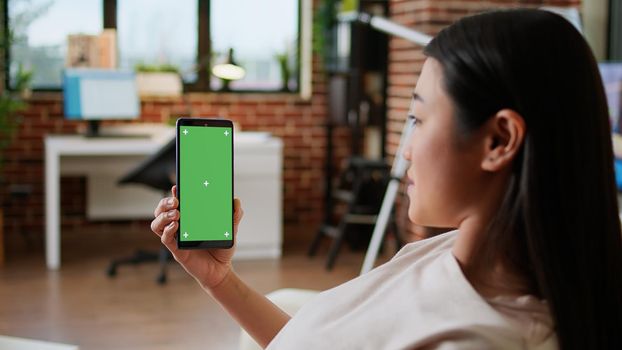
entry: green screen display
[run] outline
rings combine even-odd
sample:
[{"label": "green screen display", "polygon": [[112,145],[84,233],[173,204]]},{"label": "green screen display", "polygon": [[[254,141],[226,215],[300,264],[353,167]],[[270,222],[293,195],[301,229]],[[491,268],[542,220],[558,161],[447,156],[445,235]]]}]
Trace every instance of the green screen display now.
[{"label": "green screen display", "polygon": [[180,217],[179,240],[184,241],[220,241],[232,239],[232,185],[233,178],[232,169],[232,128],[223,127],[179,126],[179,177]]}]

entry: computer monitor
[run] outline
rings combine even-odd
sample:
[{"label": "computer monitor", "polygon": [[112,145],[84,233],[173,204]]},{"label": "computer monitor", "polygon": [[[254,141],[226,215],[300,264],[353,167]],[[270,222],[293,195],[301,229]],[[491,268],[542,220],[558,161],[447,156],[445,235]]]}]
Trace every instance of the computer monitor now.
[{"label": "computer monitor", "polygon": [[137,119],[140,115],[140,100],[138,94],[135,74],[131,71],[111,70],[105,69],[73,68],[64,70],[63,75],[64,110],[65,118],[72,120],[88,120],[87,136],[100,136],[99,129],[99,121],[107,119],[119,120],[128,119]]},{"label": "computer monitor", "polygon": [[611,125],[612,130],[618,134],[622,133],[622,125],[621,121],[622,115],[622,62],[603,62],[599,64],[599,68],[603,82],[607,99],[608,106]]}]

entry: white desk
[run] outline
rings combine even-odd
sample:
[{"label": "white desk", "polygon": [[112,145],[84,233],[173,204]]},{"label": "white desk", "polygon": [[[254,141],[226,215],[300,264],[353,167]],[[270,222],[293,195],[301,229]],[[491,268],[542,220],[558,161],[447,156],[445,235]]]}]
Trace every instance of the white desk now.
[{"label": "white desk", "polygon": [[[174,129],[161,125],[140,124],[125,126],[121,129],[116,129],[115,133],[149,133],[151,138],[123,138],[107,139],[87,138],[76,135],[48,135],[45,139],[45,204],[46,226],[46,262],[49,269],[59,269],[61,260],[60,233],[60,175],[87,176],[87,216],[90,220],[149,219],[153,217],[153,211],[162,194],[138,185],[116,186],[118,179],[138,164],[141,160],[155,152],[174,136]],[[235,258],[276,258],[281,256],[282,230],[281,186],[282,162],[282,140],[262,133],[236,133],[234,140],[234,179],[235,195],[241,198],[245,216],[239,228]]]}]

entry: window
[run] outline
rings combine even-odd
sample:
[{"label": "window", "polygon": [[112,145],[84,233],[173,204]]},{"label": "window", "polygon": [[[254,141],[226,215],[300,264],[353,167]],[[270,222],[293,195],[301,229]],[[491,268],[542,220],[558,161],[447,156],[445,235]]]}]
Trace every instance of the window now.
[{"label": "window", "polygon": [[8,24],[13,36],[13,40],[9,54],[10,61],[7,65],[9,72],[9,86],[13,86],[15,76],[20,64],[26,69],[33,71],[32,87],[36,89],[58,88],[61,83],[61,71],[64,65],[67,48],[67,35],[71,33],[96,34],[102,31],[103,9],[102,0],[83,0],[79,1],[65,0],[10,0],[8,4]]},{"label": "window", "polygon": [[608,56],[609,60],[622,61],[622,4],[618,1],[611,1],[609,4],[610,15],[609,24],[609,39]]},{"label": "window", "polygon": [[[210,5],[210,27],[213,63],[226,59],[229,49],[233,49],[235,62],[246,70],[245,78],[230,83],[231,90],[297,90],[298,32],[298,2],[290,0],[273,0],[269,1],[245,0],[211,0]],[[218,78],[212,77],[210,84],[213,89],[218,89],[221,84]]]},{"label": "window", "polygon": [[10,31],[14,32],[14,39],[8,54],[9,87],[13,86],[12,82],[20,64],[34,72],[32,85],[33,89],[61,89],[61,75],[67,50],[67,34],[99,34],[105,28],[117,28],[118,66],[123,69],[134,69],[137,64],[154,65],[171,65],[177,68],[182,76],[187,91],[221,91],[224,83],[210,73],[213,66],[227,59],[228,52],[233,49],[235,63],[245,69],[245,77],[226,86],[233,91],[298,91],[300,85],[300,12],[301,0],[80,0],[6,0],[4,9]]},{"label": "window", "polygon": [[176,67],[186,83],[192,83],[196,81],[197,77],[195,66],[197,56],[198,0],[176,0],[173,7],[171,0],[117,0],[117,34],[119,57],[119,67],[123,69],[134,69],[137,64],[141,64],[150,66],[167,64]]}]

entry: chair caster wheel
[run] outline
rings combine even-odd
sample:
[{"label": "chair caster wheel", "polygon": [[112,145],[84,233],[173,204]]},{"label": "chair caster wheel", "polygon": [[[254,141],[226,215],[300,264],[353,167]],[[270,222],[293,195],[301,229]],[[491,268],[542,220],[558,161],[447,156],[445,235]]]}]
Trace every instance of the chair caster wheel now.
[{"label": "chair caster wheel", "polygon": [[107,270],[107,273],[108,277],[115,277],[117,273],[116,265],[112,264],[111,264]]}]

